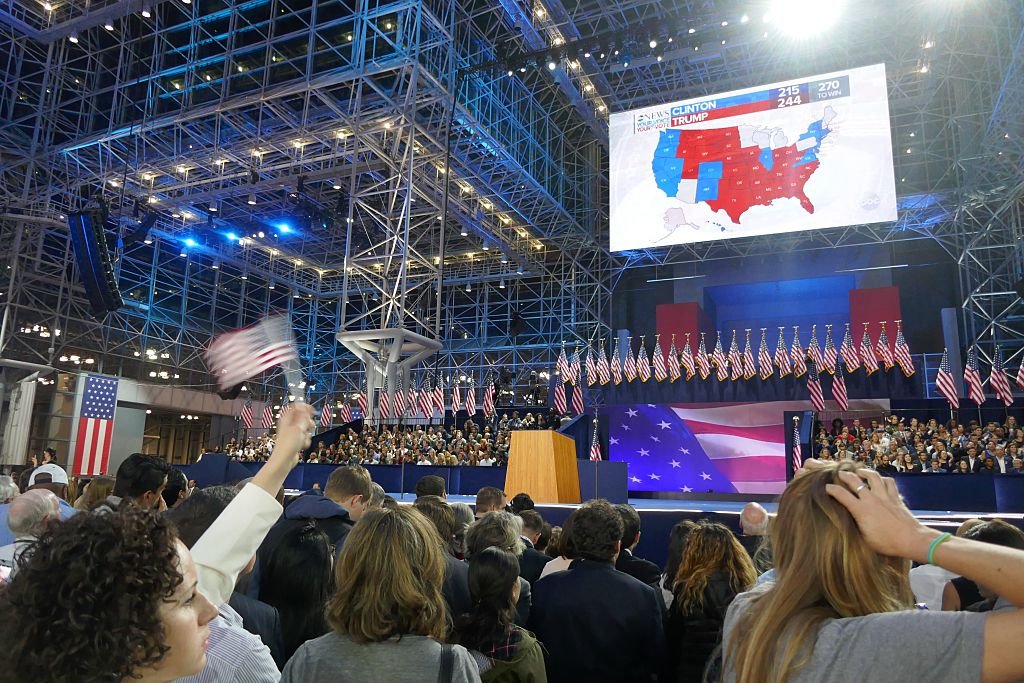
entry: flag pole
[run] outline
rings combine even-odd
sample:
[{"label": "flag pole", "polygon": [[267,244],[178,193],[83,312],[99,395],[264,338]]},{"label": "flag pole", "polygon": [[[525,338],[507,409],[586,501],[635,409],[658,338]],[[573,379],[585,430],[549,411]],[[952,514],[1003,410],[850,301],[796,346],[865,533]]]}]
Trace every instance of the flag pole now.
[{"label": "flag pole", "polygon": [[[595,499],[600,499],[599,490],[599,485],[598,460],[594,460],[593,463],[594,467],[595,487]],[[593,437],[595,440],[599,440],[598,431],[598,410],[596,405],[594,409],[593,428],[594,426]],[[628,502],[628,489],[627,491],[627,504]]]}]

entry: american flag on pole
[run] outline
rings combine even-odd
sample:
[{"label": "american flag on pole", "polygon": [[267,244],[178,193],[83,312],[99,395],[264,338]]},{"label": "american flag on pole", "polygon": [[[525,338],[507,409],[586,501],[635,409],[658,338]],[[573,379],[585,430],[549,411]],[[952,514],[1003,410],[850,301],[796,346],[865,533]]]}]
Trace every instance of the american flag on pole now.
[{"label": "american flag on pole", "polygon": [[868,377],[879,369],[878,359],[872,346],[868,331],[868,324],[865,322],[860,351],[860,354],[863,365]]},{"label": "american flag on pole", "polygon": [[653,375],[656,381],[662,382],[669,377],[663,350],[660,344],[660,335],[656,335],[656,340],[652,354],[653,366]]},{"label": "american flag on pole", "polygon": [[678,350],[675,343],[675,335],[673,332],[672,336],[667,363],[667,372],[671,382],[674,382],[682,376]]},{"label": "american flag on pole", "polygon": [[488,377],[485,383],[483,398],[483,411],[485,416],[489,417],[493,416],[495,412],[494,395],[494,384],[493,377]]},{"label": "american flag on pole", "polygon": [[247,399],[241,410],[240,416],[243,426],[246,430],[251,429],[253,425],[254,415],[251,399]]},{"label": "american flag on pole", "polygon": [[936,377],[935,387],[944,396],[952,408],[959,408],[959,403],[958,392],[951,371],[948,356],[948,349],[944,349],[944,351]]},{"label": "american flag on pole", "polygon": [[581,359],[578,345],[570,357],[569,370],[569,378],[571,383],[575,385],[580,382],[582,369],[581,368]]},{"label": "american flag on pole", "polygon": [[794,377],[801,377],[807,372],[806,355],[801,345],[798,326],[794,326],[794,338],[791,347],[790,353],[792,361],[793,373]]},{"label": "american flag on pole", "polygon": [[321,426],[327,427],[331,425],[333,418],[332,401],[326,398],[321,413],[320,420]]},{"label": "american flag on pole", "polygon": [[475,384],[474,376],[470,375],[467,384],[465,400],[465,407],[469,416],[475,415],[477,411],[476,407]]},{"label": "american flag on pole", "polygon": [[603,340],[601,340],[599,347],[599,354],[597,362],[597,371],[601,386],[608,384],[611,380],[611,370],[608,359],[606,354]]},{"label": "american flag on pole", "polygon": [[406,396],[404,390],[404,381],[402,376],[398,375],[396,379],[396,387],[392,397],[393,403],[393,416],[397,418],[401,418],[405,412],[406,406]]},{"label": "american flag on pole", "polygon": [[290,404],[288,400],[287,396],[282,398],[282,403],[279,414],[279,419],[284,417],[290,408]]},{"label": "american flag on pole", "polygon": [[825,407],[822,388],[816,366],[813,361],[808,364],[808,378],[807,382],[808,390],[814,410],[820,413],[824,411]]},{"label": "american flag on pole", "polygon": [[968,388],[968,397],[980,406],[985,400],[985,395],[976,352],[976,347],[972,345],[968,352],[968,356],[964,371],[964,379]]},{"label": "american flag on pole", "polygon": [[115,414],[119,378],[88,374],[84,376],[84,387],[79,416],[74,456],[74,474],[87,476],[104,474],[108,469]]},{"label": "american flag on pole", "polygon": [[435,408],[440,414],[442,422],[445,414],[444,391],[443,378],[441,373],[438,373],[435,378],[435,382],[433,396]]},{"label": "american flag on pole", "polygon": [[566,355],[564,342],[562,342],[561,350],[556,362],[556,370],[562,377],[567,379],[570,372],[569,362]]},{"label": "american flag on pole", "polygon": [[697,370],[702,380],[706,380],[710,374],[710,361],[706,350],[705,337],[705,333],[701,332],[701,338],[695,360]]},{"label": "american flag on pole", "polygon": [[839,406],[840,410],[845,412],[849,410],[849,403],[847,390],[845,384],[843,373],[840,368],[840,371],[834,374],[832,382],[832,390],[833,398]]},{"label": "american flag on pole", "polygon": [[586,359],[584,364],[586,375],[586,380],[587,386],[593,386],[598,380],[597,364],[594,359],[594,352],[592,343],[592,339],[587,345]]},{"label": "american flag on pole", "polygon": [[616,386],[622,383],[623,377],[622,365],[621,360],[619,344],[619,339],[616,338],[615,344],[610,363],[610,371],[612,380]]},{"label": "american flag on pole", "polygon": [[785,347],[784,336],[784,328],[780,326],[774,360],[779,372],[779,377],[783,378],[789,375],[791,372],[790,360]]},{"label": "american flag on pole", "polygon": [[799,426],[799,419],[794,417],[792,459],[794,473],[802,467],[802,447]]},{"label": "american flag on pole", "polygon": [[595,417],[592,439],[592,442],[589,456],[591,461],[600,461],[603,459],[598,434],[598,425]]},{"label": "american flag on pole", "polygon": [[887,371],[895,365],[892,351],[890,347],[885,328],[885,322],[881,322],[881,330],[876,345],[877,358],[884,364]]},{"label": "american flag on pole", "polygon": [[989,385],[993,390],[997,399],[1003,401],[1005,406],[1011,406],[1014,400],[1012,389],[1003,367],[1002,349],[996,345],[994,356],[993,363],[989,379]]},{"label": "american flag on pole", "polygon": [[730,381],[737,381],[743,374],[743,360],[738,345],[736,337],[737,335],[736,330],[733,330],[732,338],[728,357],[730,369]]},{"label": "american flag on pole", "polygon": [[385,377],[383,386],[378,393],[378,399],[379,417],[382,421],[391,417],[391,399],[389,385],[387,377]]},{"label": "american flag on pole", "polygon": [[577,385],[572,388],[572,394],[571,403],[573,410],[576,415],[579,415],[583,413],[585,409],[584,402],[583,389],[581,385]]},{"label": "american flag on pole", "polygon": [[274,417],[272,404],[268,403],[262,412],[260,423],[260,428],[264,429],[268,429],[274,426]]},{"label": "american flag on pole", "polygon": [[690,333],[686,333],[684,348],[680,356],[680,364],[686,372],[686,380],[689,381],[696,373],[696,368],[690,342]]},{"label": "american flag on pole", "polygon": [[831,374],[835,374],[838,357],[838,353],[833,341],[831,331],[832,325],[826,325],[826,338],[825,347],[822,359],[824,369]]},{"label": "american flag on pole", "polygon": [[807,353],[807,357],[814,361],[820,372],[823,366],[823,357],[820,345],[816,335],[816,325],[812,325],[812,332],[810,342],[806,352]]},{"label": "american flag on pole", "polygon": [[908,345],[902,333],[901,321],[897,319],[897,335],[895,343],[894,357],[895,361],[900,367],[905,376],[909,377],[916,373]]},{"label": "american flag on pole", "polygon": [[649,381],[651,377],[651,366],[646,349],[644,338],[642,335],[636,358],[637,376],[643,382]]},{"label": "american flag on pole", "polygon": [[452,391],[452,397],[451,404],[453,416],[462,409],[461,391],[457,380],[453,382]]},{"label": "american flag on pole", "polygon": [[424,417],[430,418],[433,414],[435,405],[433,391],[431,388],[431,375],[428,375],[423,381],[420,387],[419,399],[420,407],[420,411]]},{"label": "american flag on pole", "polygon": [[365,384],[364,384],[362,389],[359,393],[357,399],[357,404],[365,420],[368,416],[368,399]]},{"label": "american flag on pole", "polygon": [[744,379],[749,380],[757,375],[757,371],[750,337],[751,329],[745,329],[745,347],[742,358],[743,370],[743,375]]},{"label": "american flag on pole", "polygon": [[253,326],[221,334],[213,339],[204,354],[205,361],[220,390],[227,390],[273,367],[298,360],[299,356],[296,350],[290,324],[286,316],[281,315],[268,318]]},{"label": "american flag on pole", "polygon": [[633,382],[637,377],[637,364],[632,349],[631,342],[632,336],[628,337],[627,336],[626,353],[623,366],[623,372],[627,382]]},{"label": "american flag on pole", "polygon": [[351,422],[353,419],[351,408],[347,399],[341,403],[341,406],[339,416],[341,423],[344,424]]},{"label": "american flag on pole", "polygon": [[711,360],[716,370],[716,377],[720,382],[725,380],[728,376],[728,360],[723,348],[721,338],[721,331],[717,331],[716,343]]},{"label": "american flag on pole", "polygon": [[1024,390],[1024,364],[1023,362],[1018,371],[1015,381],[1018,387]]},{"label": "american flag on pole", "polygon": [[759,375],[762,380],[768,380],[774,373],[773,361],[769,349],[766,338],[766,332],[767,328],[761,328],[761,338],[759,348],[758,357]]},{"label": "american flag on pole", "polygon": [[840,349],[840,354],[842,357],[848,373],[854,372],[861,364],[861,360],[853,340],[850,327],[850,323],[846,323],[844,337]]},{"label": "american flag on pole", "polygon": [[553,403],[556,410],[560,415],[567,413],[566,406],[565,385],[560,376],[555,378],[555,386]]}]

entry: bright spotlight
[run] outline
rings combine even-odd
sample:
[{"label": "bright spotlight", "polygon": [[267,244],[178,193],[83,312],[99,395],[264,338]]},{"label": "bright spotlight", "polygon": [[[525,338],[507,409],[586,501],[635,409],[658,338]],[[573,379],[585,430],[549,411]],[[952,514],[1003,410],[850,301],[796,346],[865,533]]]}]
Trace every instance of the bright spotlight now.
[{"label": "bright spotlight", "polygon": [[238,240],[238,236],[234,233],[233,232],[229,232],[226,236],[229,240],[234,241]]},{"label": "bright spotlight", "polygon": [[812,37],[819,36],[834,25],[843,11],[844,2],[839,0],[827,3],[820,3],[813,0],[774,0],[770,13],[770,21],[791,37]]},{"label": "bright spotlight", "polygon": [[286,234],[291,232],[291,227],[285,223],[281,223],[276,226],[280,233]]},{"label": "bright spotlight", "polygon": [[188,238],[184,240],[187,247],[193,247],[197,246],[197,242],[193,239],[192,238]]},{"label": "bright spotlight", "polygon": [[553,60],[548,62],[547,67],[548,69],[554,71],[557,67],[557,63]]}]

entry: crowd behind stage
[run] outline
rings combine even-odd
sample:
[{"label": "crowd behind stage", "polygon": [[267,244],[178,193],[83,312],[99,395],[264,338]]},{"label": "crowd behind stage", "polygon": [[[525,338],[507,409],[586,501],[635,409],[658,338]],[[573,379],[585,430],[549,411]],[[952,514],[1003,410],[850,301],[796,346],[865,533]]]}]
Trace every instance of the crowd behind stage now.
[{"label": "crowd behind stage", "polygon": [[[882,680],[950,682],[1024,680],[1024,611],[1024,531],[1002,520],[966,520],[954,534],[925,527],[903,506],[893,480],[854,462],[809,459],[782,495],[775,516],[750,502],[740,515],[739,533],[711,519],[683,519],[669,533],[664,567],[634,555],[642,530],[635,508],[592,499],[572,511],[559,529],[548,524],[528,496],[483,487],[472,506],[448,501],[443,477],[421,476],[412,505],[390,499],[360,464],[336,467],[323,488],[285,500],[283,483],[313,438],[313,410],[303,405],[282,416],[268,462],[248,481],[193,490],[180,472],[154,456],[131,454],[112,477],[94,477],[71,506],[66,471],[51,459],[27,471],[24,494],[9,476],[0,482],[0,682],[224,681],[459,682],[797,682]],[[964,432],[987,447],[1018,438],[1016,423]],[[868,436],[900,432],[898,420],[890,432],[872,424]],[[920,432],[910,423],[908,441]]]},{"label": "crowd behind stage", "polygon": [[[464,422],[442,425],[385,425],[380,427],[364,426],[358,429],[350,427],[334,441],[326,442],[314,437],[313,446],[303,458],[304,462],[363,465],[380,464],[399,465],[403,464],[465,466],[502,466],[507,464],[512,430],[556,429],[562,422],[557,412],[540,413],[512,411],[495,418],[468,418]],[[242,461],[265,461],[273,450],[274,440],[271,434],[243,441],[229,440],[224,449],[231,458]]]},{"label": "crowd behind stage", "polygon": [[874,469],[884,474],[899,473],[1003,474],[1024,475],[1024,431],[1013,416],[1008,416],[1004,423],[990,422],[983,425],[974,420],[962,424],[955,420],[942,424],[933,419],[924,422],[912,417],[909,421],[894,414],[882,419],[872,419],[863,424],[856,418],[848,425],[838,418],[832,421],[831,430],[819,425],[814,444],[815,457],[827,461],[852,460],[860,465]]}]

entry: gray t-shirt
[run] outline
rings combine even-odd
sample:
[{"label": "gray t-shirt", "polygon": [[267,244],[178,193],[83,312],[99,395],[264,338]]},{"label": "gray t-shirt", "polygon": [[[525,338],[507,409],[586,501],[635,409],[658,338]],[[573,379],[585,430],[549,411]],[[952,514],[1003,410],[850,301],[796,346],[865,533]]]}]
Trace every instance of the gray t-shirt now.
[{"label": "gray t-shirt", "polygon": [[[861,683],[865,681],[926,681],[930,683],[973,683],[981,680],[985,614],[979,613],[909,610],[861,617],[825,620],[821,625],[809,663],[789,679],[793,683]],[[750,600],[768,587],[738,595],[728,609],[723,629],[723,648],[727,647],[737,619],[750,604]],[[727,683],[736,683],[735,673],[727,670],[724,679]],[[728,652],[724,651],[725,661],[728,662]]]},{"label": "gray t-shirt", "polygon": [[[332,632],[302,645],[284,667],[281,683],[310,683],[320,681],[335,683],[433,683],[438,677],[442,648],[438,642],[424,636],[406,636],[378,643],[359,644],[347,637]],[[480,678],[477,665],[467,650],[455,644],[452,683],[479,683]]]}]

